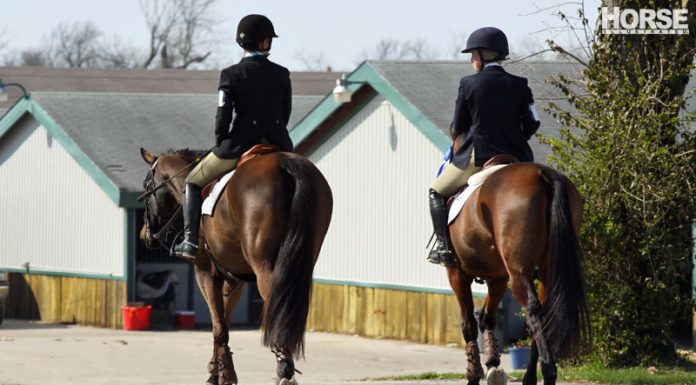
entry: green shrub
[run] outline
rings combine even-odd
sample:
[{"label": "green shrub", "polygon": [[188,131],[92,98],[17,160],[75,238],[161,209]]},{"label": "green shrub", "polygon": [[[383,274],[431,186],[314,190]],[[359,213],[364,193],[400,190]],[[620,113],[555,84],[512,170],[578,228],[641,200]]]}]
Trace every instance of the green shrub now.
[{"label": "green shrub", "polygon": [[[684,90],[693,66],[696,4],[689,1],[691,35],[596,35],[592,45],[592,57],[581,79],[557,78],[550,81],[565,94],[575,111],[566,111],[552,104],[549,109],[564,126],[558,138],[541,138],[553,148],[549,162],[572,178],[585,200],[582,239],[594,337],[593,358],[604,364],[618,366],[676,362],[677,356],[672,332],[675,321],[688,317],[694,309],[691,281],[691,230],[696,211],[696,134],[689,127],[694,115],[683,112],[685,101]],[[625,8],[680,8],[681,1],[613,1],[613,5]]]}]

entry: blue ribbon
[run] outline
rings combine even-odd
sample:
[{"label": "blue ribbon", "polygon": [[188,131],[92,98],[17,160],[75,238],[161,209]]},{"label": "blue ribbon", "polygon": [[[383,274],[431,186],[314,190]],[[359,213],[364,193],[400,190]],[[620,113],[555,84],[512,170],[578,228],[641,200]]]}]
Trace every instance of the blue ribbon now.
[{"label": "blue ribbon", "polygon": [[443,158],[443,162],[440,166],[437,172],[437,176],[439,176],[443,171],[445,167],[452,157],[452,147],[450,146],[445,154]]}]

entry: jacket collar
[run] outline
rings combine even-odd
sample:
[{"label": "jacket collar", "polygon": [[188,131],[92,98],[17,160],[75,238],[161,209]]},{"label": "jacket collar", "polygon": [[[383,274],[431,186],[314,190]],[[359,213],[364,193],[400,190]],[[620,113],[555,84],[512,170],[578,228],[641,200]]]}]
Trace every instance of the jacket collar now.
[{"label": "jacket collar", "polygon": [[486,71],[505,72],[505,71],[501,65],[497,63],[490,63],[486,65],[485,65],[482,72]]},{"label": "jacket collar", "polygon": [[268,60],[267,56],[263,55],[260,55],[256,56],[245,56],[240,60],[243,61],[264,61]]}]

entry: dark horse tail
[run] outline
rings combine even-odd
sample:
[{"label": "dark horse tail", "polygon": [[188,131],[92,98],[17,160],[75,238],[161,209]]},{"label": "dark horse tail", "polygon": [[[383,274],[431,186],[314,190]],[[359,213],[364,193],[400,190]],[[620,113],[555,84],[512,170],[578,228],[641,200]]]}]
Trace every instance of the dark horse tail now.
[{"label": "dark horse tail", "polygon": [[573,227],[570,203],[565,179],[556,170],[542,169],[542,175],[548,185],[549,197],[549,232],[548,249],[549,263],[547,297],[543,307],[542,327],[552,353],[559,358],[568,357],[585,350],[589,345],[591,339],[589,313],[581,263],[583,255]]},{"label": "dark horse tail", "polygon": [[315,200],[310,170],[307,162],[298,158],[286,158],[281,161],[281,169],[290,176],[290,183],[294,184],[294,191],[289,209],[286,234],[281,243],[273,271],[270,294],[266,302],[263,320],[263,344],[272,348],[284,348],[297,357],[304,355],[304,334],[309,307],[312,282],[313,261]]}]

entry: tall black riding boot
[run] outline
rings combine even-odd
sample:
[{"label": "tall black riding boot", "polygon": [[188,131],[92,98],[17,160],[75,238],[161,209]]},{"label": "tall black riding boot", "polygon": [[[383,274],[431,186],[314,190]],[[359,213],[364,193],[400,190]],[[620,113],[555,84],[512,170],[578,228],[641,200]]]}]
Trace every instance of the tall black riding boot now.
[{"label": "tall black riding boot", "polygon": [[446,198],[441,195],[434,190],[430,188],[429,195],[430,211],[436,238],[436,242],[429,254],[427,260],[432,263],[439,264],[449,267],[454,265],[454,261],[447,222],[448,220],[448,210],[446,202]]},{"label": "tall black riding boot", "polygon": [[175,247],[174,252],[176,256],[191,259],[195,259],[198,249],[199,228],[201,213],[201,188],[194,184],[186,183],[184,187],[183,200],[182,198],[184,227],[184,238],[182,242]]}]

